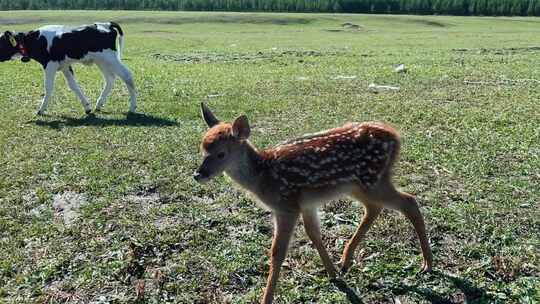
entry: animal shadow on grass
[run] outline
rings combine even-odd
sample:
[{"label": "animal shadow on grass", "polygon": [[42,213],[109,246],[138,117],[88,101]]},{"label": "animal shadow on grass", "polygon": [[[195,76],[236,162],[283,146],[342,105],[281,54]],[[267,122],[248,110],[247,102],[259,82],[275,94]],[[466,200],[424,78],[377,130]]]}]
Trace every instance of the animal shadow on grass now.
[{"label": "animal shadow on grass", "polygon": [[362,304],[364,303],[359,297],[353,289],[348,286],[346,282],[340,279],[332,279],[331,281],[338,289],[339,290],[345,294],[350,303],[355,304]]},{"label": "animal shadow on grass", "polygon": [[422,297],[431,303],[440,304],[471,303],[490,303],[494,301],[494,299],[486,293],[486,291],[476,286],[469,280],[438,271],[434,271],[430,274],[435,278],[448,282],[460,292],[450,295],[438,293],[430,289],[416,285],[409,285],[402,282],[396,285],[391,287],[393,292],[398,295],[403,295],[409,293],[413,293]]},{"label": "animal shadow on grass", "polygon": [[[449,282],[454,287],[460,291],[455,294],[450,295],[438,293],[430,289],[416,285],[409,285],[402,282],[395,284],[397,285],[385,286],[388,288],[396,295],[403,295],[412,293],[417,295],[432,303],[437,304],[473,303],[481,304],[486,303],[491,303],[495,300],[487,294],[486,291],[477,287],[473,283],[466,279],[443,273],[439,271],[433,271],[430,275],[434,278]],[[340,279],[335,279],[331,281],[339,290],[345,294],[350,303],[355,304],[362,304],[364,303],[352,288],[349,287],[346,282]]]},{"label": "animal shadow on grass", "polygon": [[129,114],[124,118],[109,118],[96,116],[95,114],[90,114],[84,117],[70,117],[65,115],[59,116],[59,119],[51,120],[52,121],[38,119],[30,122],[30,123],[34,123],[39,126],[45,126],[54,129],[59,130],[65,127],[96,126],[123,126],[146,127],[156,126],[158,127],[175,126],[179,125],[176,121],[145,114],[135,113],[137,114]]}]

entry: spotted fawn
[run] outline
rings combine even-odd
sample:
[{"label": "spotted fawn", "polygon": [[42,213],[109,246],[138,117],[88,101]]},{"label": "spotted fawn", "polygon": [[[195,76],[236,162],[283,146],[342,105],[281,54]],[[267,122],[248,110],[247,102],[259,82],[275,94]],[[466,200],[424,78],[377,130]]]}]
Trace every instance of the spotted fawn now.
[{"label": "spotted fawn", "polygon": [[347,196],[361,201],[365,208],[363,219],[352,237],[345,246],[340,263],[342,273],[346,272],[352,264],[355,250],[384,207],[400,211],[411,221],[419,238],[423,256],[422,272],[432,269],[432,255],[426,232],[424,221],[415,198],[411,195],[397,190],[391,180],[392,168],[398,157],[400,148],[399,134],[389,125],[374,122],[350,123],[338,128],[304,136],[265,150],[258,150],[249,141],[250,127],[246,116],[240,116],[232,124],[220,122],[206,105],[202,104],[202,115],[209,129],[203,138],[201,146],[203,162],[193,176],[201,184],[224,172],[242,188],[255,195],[264,207],[272,211],[274,222],[274,234],[271,251],[270,271],[261,303],[272,303],[281,267],[287,253],[290,240],[299,217],[301,216],[306,232],[319,254],[328,275],[332,279],[338,278],[338,273],[324,246],[321,236],[318,209],[324,202]]}]

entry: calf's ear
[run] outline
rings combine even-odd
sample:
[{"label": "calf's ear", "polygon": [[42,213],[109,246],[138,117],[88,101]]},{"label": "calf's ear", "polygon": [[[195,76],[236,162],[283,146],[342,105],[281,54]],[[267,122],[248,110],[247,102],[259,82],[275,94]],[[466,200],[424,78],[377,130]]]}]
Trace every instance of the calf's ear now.
[{"label": "calf's ear", "polygon": [[11,44],[11,46],[15,47],[17,46],[17,42],[16,38],[13,34],[13,33],[9,31],[5,31],[2,37],[6,39],[5,40]]}]

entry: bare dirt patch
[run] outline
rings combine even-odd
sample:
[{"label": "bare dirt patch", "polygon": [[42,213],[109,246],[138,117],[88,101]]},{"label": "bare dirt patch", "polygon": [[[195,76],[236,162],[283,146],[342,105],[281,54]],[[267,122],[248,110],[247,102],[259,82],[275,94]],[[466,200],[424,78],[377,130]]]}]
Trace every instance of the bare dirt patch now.
[{"label": "bare dirt patch", "polygon": [[431,20],[417,19],[412,19],[411,22],[423,25],[435,27],[446,27],[451,26],[451,24],[435,21]]},{"label": "bare dirt patch", "polygon": [[[447,22],[444,22],[436,17],[430,17],[432,18],[424,17],[419,17],[417,16],[414,18],[402,16],[396,17],[398,16],[388,16],[382,15],[377,17],[377,19],[386,21],[391,22],[398,22],[403,23],[407,26],[412,25],[416,25],[429,27],[436,28],[445,28],[455,26],[455,24]],[[439,20],[433,20],[437,19]]]},{"label": "bare dirt patch", "polygon": [[148,214],[149,211],[162,203],[168,202],[169,198],[160,194],[158,190],[157,186],[149,186],[145,187],[136,193],[125,196],[123,200],[130,204],[135,204],[139,207],[142,214]]},{"label": "bare dirt patch", "polygon": [[497,48],[466,48],[452,49],[452,51],[459,53],[467,53],[486,54],[505,55],[517,53],[540,52],[540,46],[530,46],[528,47],[519,47]]},{"label": "bare dirt patch", "polygon": [[347,22],[340,25],[344,28],[355,29],[360,29],[361,27],[361,26],[351,23]]},{"label": "bare dirt patch", "polygon": [[294,59],[311,57],[336,56],[343,53],[336,51],[325,51],[327,52],[311,50],[285,50],[283,51],[275,51],[265,52],[261,51],[254,53],[201,53],[179,54],[162,54],[158,53],[150,55],[155,59],[186,64],[215,63],[237,63],[256,62],[268,60],[275,60],[281,58],[292,58]]},{"label": "bare dirt patch", "polygon": [[340,25],[340,28],[324,29],[322,30],[328,32],[333,32],[337,33],[341,32],[346,33],[354,32],[365,31],[365,30],[362,26],[348,22],[347,22]]},{"label": "bare dirt patch", "polygon": [[62,193],[56,194],[53,199],[53,207],[57,216],[62,219],[65,225],[70,226],[78,219],[80,215],[79,210],[83,205],[87,203],[86,195],[74,192],[69,191]]}]

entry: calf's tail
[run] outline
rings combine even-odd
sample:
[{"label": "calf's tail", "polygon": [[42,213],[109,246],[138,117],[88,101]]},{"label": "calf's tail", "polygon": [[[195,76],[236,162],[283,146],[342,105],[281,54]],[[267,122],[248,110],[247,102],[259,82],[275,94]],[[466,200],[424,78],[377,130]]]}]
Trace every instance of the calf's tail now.
[{"label": "calf's tail", "polygon": [[119,24],[114,22],[110,22],[110,27],[118,32],[119,38],[118,57],[121,58],[121,53],[123,49],[124,41],[124,33],[122,29]]}]

